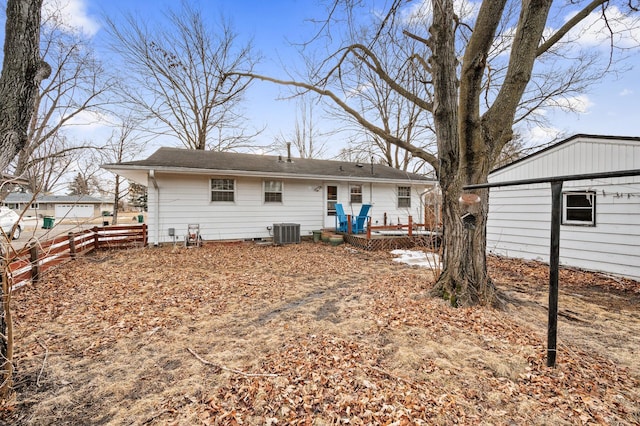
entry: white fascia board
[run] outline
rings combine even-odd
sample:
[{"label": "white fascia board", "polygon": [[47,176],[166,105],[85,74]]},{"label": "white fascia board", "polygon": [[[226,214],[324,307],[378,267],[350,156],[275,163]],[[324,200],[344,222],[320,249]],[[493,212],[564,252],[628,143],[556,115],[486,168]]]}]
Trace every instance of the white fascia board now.
[{"label": "white fascia board", "polygon": [[146,186],[148,182],[147,181],[148,174],[150,169],[149,168],[133,167],[105,166],[100,167],[104,169],[126,178],[135,182],[142,185]]},{"label": "white fascia board", "polygon": [[146,171],[153,169],[157,175],[159,173],[165,173],[191,175],[226,176],[247,177],[259,177],[277,179],[316,180],[321,181],[332,181],[374,183],[382,183],[412,185],[431,185],[436,182],[432,180],[391,179],[385,178],[372,178],[353,176],[353,177],[307,174],[293,174],[236,170],[206,169],[175,168],[169,167],[145,167],[135,166],[121,167],[103,167],[109,170],[127,177],[127,174],[134,175],[130,171]]}]

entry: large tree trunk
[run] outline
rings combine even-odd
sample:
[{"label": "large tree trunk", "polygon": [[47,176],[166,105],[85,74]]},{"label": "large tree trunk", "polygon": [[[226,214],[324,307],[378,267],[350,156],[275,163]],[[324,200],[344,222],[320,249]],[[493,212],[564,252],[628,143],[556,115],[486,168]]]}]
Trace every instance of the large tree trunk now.
[{"label": "large tree trunk", "polygon": [[[481,202],[463,210],[458,201],[464,184],[480,179],[486,180],[488,167],[469,167],[469,161],[480,163],[488,161],[480,156],[466,155],[461,147],[471,146],[467,142],[469,134],[459,122],[459,117],[467,120],[467,115],[460,112],[458,108],[458,94],[459,82],[456,78],[457,59],[455,53],[455,33],[454,26],[455,18],[452,0],[433,0],[434,20],[431,30],[433,55],[432,62],[434,81],[434,119],[438,144],[438,154],[440,162],[439,178],[443,199],[443,271],[434,289],[434,293],[449,300],[454,306],[463,306],[481,303],[493,303],[495,299],[493,287],[487,275],[485,247],[486,239],[486,214],[488,198],[485,191],[482,195]],[[467,213],[473,215],[462,218]],[[476,174],[472,177],[469,172]]]},{"label": "large tree trunk", "polygon": [[[464,185],[486,183],[488,175],[501,149],[512,137],[512,125],[517,107],[529,80],[552,0],[534,0],[523,2],[518,25],[513,41],[508,70],[501,88],[490,108],[482,114],[480,110],[480,98],[484,90],[483,81],[489,51],[494,42],[507,0],[483,1],[480,7],[473,32],[467,44],[461,65],[455,56],[455,41],[453,0],[433,0],[434,16],[431,35],[434,99],[434,116],[440,164],[439,178],[443,195],[443,265],[443,271],[434,289],[436,294],[446,298],[455,306],[479,304],[495,305],[498,301],[496,290],[487,273],[486,260],[486,225],[488,209],[488,190],[478,191],[479,200],[475,203],[460,203]],[[459,65],[460,81],[451,81],[451,75],[455,75]]]},{"label": "large tree trunk", "polygon": [[[40,60],[39,37],[42,0],[9,0],[7,4],[3,68],[0,78],[0,171],[4,171],[9,164],[27,142],[27,131],[34,109],[35,100],[40,82],[50,74],[50,67]],[[10,311],[10,284],[7,279],[8,267],[7,262],[3,258],[1,271],[3,284],[1,293],[0,320],[0,398],[6,398],[11,388],[13,369],[12,351],[13,341]]]},{"label": "large tree trunk", "polygon": [[435,294],[449,300],[453,306],[468,306],[478,304],[496,305],[497,300],[495,288],[487,273],[486,262],[486,224],[488,205],[488,191],[475,191],[479,197],[478,202],[460,202],[464,176],[454,174],[453,178],[445,177],[441,178],[443,201],[443,260],[444,268],[434,289]]},{"label": "large tree trunk", "polygon": [[40,59],[39,48],[40,15],[42,0],[9,0],[7,4],[3,68],[0,77],[0,97],[2,101],[0,111],[0,170],[4,170],[26,142],[27,130],[34,109],[34,105],[39,83],[50,74],[50,67]]}]

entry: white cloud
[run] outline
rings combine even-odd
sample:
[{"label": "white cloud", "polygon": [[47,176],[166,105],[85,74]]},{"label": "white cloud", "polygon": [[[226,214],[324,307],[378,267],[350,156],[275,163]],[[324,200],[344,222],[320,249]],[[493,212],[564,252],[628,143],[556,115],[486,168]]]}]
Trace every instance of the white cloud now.
[{"label": "white cloud", "polygon": [[86,0],[45,0],[42,7],[43,17],[43,22],[53,17],[68,31],[71,32],[81,33],[87,37],[91,37],[97,33],[100,28],[100,25],[97,19],[89,15],[87,9]]},{"label": "white cloud", "polygon": [[531,128],[526,131],[522,132],[522,129],[519,129],[522,133],[523,140],[526,141],[526,145],[533,147],[541,146],[555,140],[557,140],[562,133],[560,130],[552,127],[543,127],[537,126]]},{"label": "white cloud", "polygon": [[587,95],[576,95],[578,96],[569,97],[555,98],[549,102],[549,106],[557,107],[563,110],[568,110],[583,114],[588,114],[590,109],[594,104]]},{"label": "white cloud", "polygon": [[[432,17],[432,0],[419,0],[421,1],[411,2],[409,6],[401,12],[401,19],[404,23],[414,25],[428,25]],[[470,21],[474,21],[478,13],[481,3],[468,0],[454,0],[454,9],[457,16],[462,20],[466,22]]]},{"label": "white cloud", "polygon": [[626,96],[631,95],[635,92],[633,90],[624,88],[619,94],[619,96]]},{"label": "white cloud", "polygon": [[110,119],[107,115],[96,112],[90,111],[81,111],[67,122],[69,126],[82,126],[86,129],[88,127],[91,129],[99,129],[105,127],[107,127]]}]

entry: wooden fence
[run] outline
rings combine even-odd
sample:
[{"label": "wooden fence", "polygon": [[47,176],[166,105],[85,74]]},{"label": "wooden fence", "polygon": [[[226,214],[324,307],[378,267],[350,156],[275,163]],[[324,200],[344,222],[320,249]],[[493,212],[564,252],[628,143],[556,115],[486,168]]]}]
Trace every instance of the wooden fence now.
[{"label": "wooden fence", "polygon": [[143,247],[147,245],[147,224],[140,225],[95,227],[90,229],[75,233],[59,236],[43,242],[36,241],[19,251],[9,253],[9,269],[12,286],[14,290],[30,283],[35,283],[44,272],[55,266],[73,259],[79,255],[86,254],[94,250],[137,247]]}]

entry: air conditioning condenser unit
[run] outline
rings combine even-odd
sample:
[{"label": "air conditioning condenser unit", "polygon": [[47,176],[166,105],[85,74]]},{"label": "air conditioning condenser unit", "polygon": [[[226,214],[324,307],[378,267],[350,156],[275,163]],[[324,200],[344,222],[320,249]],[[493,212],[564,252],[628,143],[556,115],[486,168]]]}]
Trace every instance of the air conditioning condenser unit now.
[{"label": "air conditioning condenser unit", "polygon": [[273,240],[274,244],[279,245],[298,243],[300,243],[300,224],[288,223],[273,223]]}]

